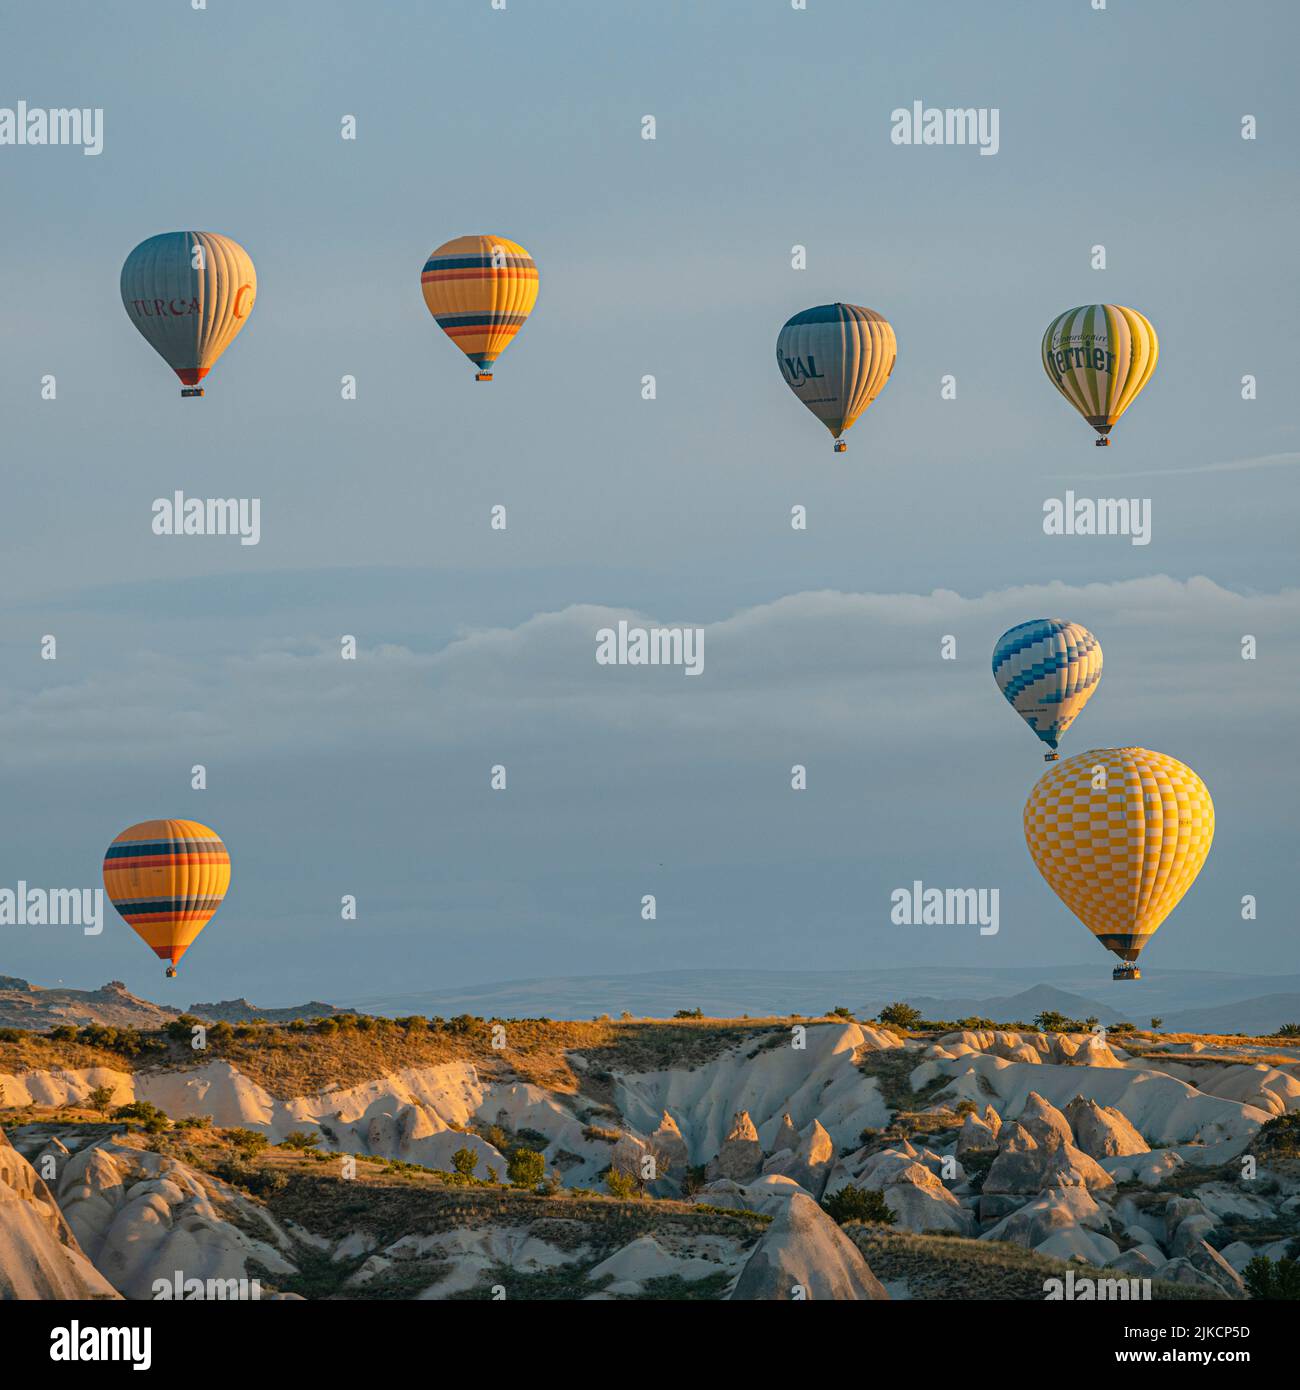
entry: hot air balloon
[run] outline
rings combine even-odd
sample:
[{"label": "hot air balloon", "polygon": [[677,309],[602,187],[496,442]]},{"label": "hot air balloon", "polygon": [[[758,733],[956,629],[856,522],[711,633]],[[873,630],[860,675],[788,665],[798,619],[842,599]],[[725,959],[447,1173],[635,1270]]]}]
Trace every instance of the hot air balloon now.
[{"label": "hot air balloon", "polygon": [[1096,304],[1071,309],[1052,320],[1042,339],[1042,363],[1053,384],[1099,434],[1097,446],[1109,445],[1108,433],[1152,376],[1158,359],[1158,338],[1151,324],[1140,312],[1120,305]]},{"label": "hot air balloon", "polygon": [[1151,936],[1178,904],[1207,859],[1214,833],[1214,808],[1209,792],[1195,772],[1169,756],[1135,747],[1093,750],[1067,759],[1045,773],[1032,791],[1024,809],[1024,832],[1031,857],[1053,891],[1106,948],[1126,963],[1114,970],[1114,979],[1139,979],[1136,960]]},{"label": "hot air balloon", "polygon": [[880,393],[893,370],[897,346],[893,329],[884,316],[869,308],[842,303],[812,307],[787,320],[778,337],[777,357],[784,379],[799,400],[829,429],[835,441],[834,452],[843,453],[847,445],[841,437]]},{"label": "hot air balloon", "polygon": [[176,232],[156,235],[136,246],[123,265],[120,284],[122,299],[129,317],[148,342],[183,382],[182,397],[202,397],[205,391],[198,385],[248,320],[255,301],[257,285],[254,265],[243,247],[228,237],[206,232]]},{"label": "hot air balloon", "polygon": [[444,332],[478,368],[475,380],[492,381],[492,365],[513,339],[535,305],[539,287],[538,268],[524,247],[503,237],[482,235],[457,237],[431,252],[422,269],[421,284],[426,306]]},{"label": "hot air balloon", "polygon": [[1052,750],[1045,755],[1045,761],[1056,761],[1059,737],[1068,729],[1092,695],[1102,674],[1103,654],[1097,638],[1080,624],[1044,617],[1018,624],[1001,635],[994,647],[992,673],[1002,693],[1040,739]]},{"label": "hot air balloon", "polygon": [[118,913],[159,957],[171,961],[165,975],[175,977],[177,963],[222,902],[230,882],[230,860],[224,844],[212,829],[190,820],[154,820],[134,825],[123,831],[106,850],[103,868],[105,888]]}]

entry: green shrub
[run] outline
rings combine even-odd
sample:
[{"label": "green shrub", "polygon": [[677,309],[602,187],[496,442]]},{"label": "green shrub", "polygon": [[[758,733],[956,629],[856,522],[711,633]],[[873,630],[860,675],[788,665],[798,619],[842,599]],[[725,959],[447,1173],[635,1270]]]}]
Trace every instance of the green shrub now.
[{"label": "green shrub", "polygon": [[837,1223],[842,1225],[849,1221],[860,1221],[875,1224],[894,1224],[896,1217],[887,1205],[881,1192],[846,1186],[822,1201],[823,1208]]},{"label": "green shrub", "polygon": [[545,1162],[543,1156],[535,1150],[527,1147],[517,1146],[510,1151],[507,1163],[507,1176],[512,1186],[523,1188],[535,1188],[542,1180],[545,1170]]},{"label": "green shrub", "polygon": [[605,1184],[610,1196],[624,1200],[639,1196],[639,1188],[635,1178],[631,1175],[619,1169],[611,1167],[605,1175]]},{"label": "green shrub", "polygon": [[303,1131],[292,1131],[280,1141],[280,1146],[298,1151],[304,1151],[315,1148],[319,1141],[320,1137],[318,1133]]},{"label": "green shrub", "polygon": [[112,1113],[113,1119],[139,1124],[147,1134],[158,1134],[170,1127],[170,1120],[164,1112],[150,1102],[144,1101],[136,1101],[116,1108]]},{"label": "green shrub", "polygon": [[909,1004],[900,1001],[892,1003],[880,1011],[878,1018],[882,1024],[906,1030],[917,1028],[922,1021],[921,1012]]},{"label": "green shrub", "polygon": [[1286,1257],[1274,1261],[1263,1255],[1256,1255],[1246,1266],[1243,1272],[1243,1280],[1252,1299],[1294,1301],[1300,1300],[1300,1262]]},{"label": "green shrub", "polygon": [[454,1152],[452,1159],[453,1168],[456,1173],[466,1177],[472,1176],[479,1160],[478,1151],[463,1147]]}]

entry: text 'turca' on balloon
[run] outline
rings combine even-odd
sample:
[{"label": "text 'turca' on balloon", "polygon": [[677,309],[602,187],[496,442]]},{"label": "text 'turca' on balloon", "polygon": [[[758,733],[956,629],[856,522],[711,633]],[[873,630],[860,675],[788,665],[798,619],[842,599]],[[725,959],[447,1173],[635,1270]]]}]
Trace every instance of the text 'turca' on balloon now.
[{"label": "text 'turca' on balloon", "polygon": [[1109,445],[1108,433],[1149,381],[1158,362],[1158,339],[1152,324],[1138,311],[1119,305],[1095,304],[1073,308],[1054,319],[1043,336],[1041,352],[1044,369],[1057,389],[1099,434],[1097,446]]},{"label": "text 'turca' on balloon", "polygon": [[1024,810],[1024,833],[1031,856],[1047,884],[1102,945],[1125,963],[1114,970],[1114,979],[1140,979],[1136,963],[1143,948],[1190,888],[1208,856],[1214,833],[1214,808],[1208,789],[1193,770],[1169,756],[1135,747],[1091,750],[1054,765],[1033,788]]},{"label": "text 'turca' on balloon", "polygon": [[1095,690],[1102,674],[1103,656],[1100,643],[1090,631],[1076,623],[1053,618],[1039,618],[1015,625],[998,639],[993,652],[992,673],[1003,695],[1039,738],[1052,750],[1044,756],[1047,761],[1056,761],[1059,738],[1071,725]]},{"label": "text 'turca' on balloon", "polygon": [[485,235],[455,237],[430,253],[422,269],[421,284],[425,303],[441,329],[478,368],[475,380],[492,381],[492,366],[503,351],[508,347],[534,307],[540,287],[537,266],[525,248],[507,238]]},{"label": "text 'turca' on balloon", "polygon": [[884,316],[871,309],[844,302],[813,307],[791,317],[779,332],[776,357],[785,382],[801,402],[828,428],[835,441],[835,453],[845,452],[844,434],[880,393],[894,368],[897,346],[894,331]]},{"label": "text 'turca' on balloon", "polygon": [[104,888],[119,914],[156,955],[170,962],[166,975],[174,978],[177,963],[219,907],[230,884],[231,871],[228,853],[217,833],[196,821],[163,819],[136,824],[121,832],[106,851],[103,867]]},{"label": "text 'turca' on balloon", "polygon": [[125,311],[145,339],[181,379],[183,397],[200,397],[205,393],[199,384],[247,322],[256,298],[257,280],[253,262],[243,247],[230,238],[213,233],[188,231],[159,234],[137,245],[122,267],[120,285]]}]

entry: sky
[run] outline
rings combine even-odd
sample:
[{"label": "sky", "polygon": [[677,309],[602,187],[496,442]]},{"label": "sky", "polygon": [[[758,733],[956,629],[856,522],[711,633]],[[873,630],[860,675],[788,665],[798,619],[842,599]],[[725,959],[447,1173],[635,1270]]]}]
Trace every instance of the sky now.
[{"label": "sky", "polygon": [[[1300,970],[1289,884],[1298,838],[1290,728],[1300,667],[1295,513],[1300,427],[1294,392],[1299,103],[1292,71],[1300,14],[1288,0],[882,4],[851,0],[622,0],[448,0],[433,4],[134,0],[132,5],[12,5],[0,25],[0,105],[102,107],[104,151],[0,146],[0,395],[7,441],[0,497],[0,885],[97,886],[104,847],[129,823],[187,817],[215,827],[233,858],[232,890],[173,982],[111,910],[104,932],[0,925],[0,973],[87,988],[111,978],[175,1004],[243,995],[269,1005],[529,977],[740,965],[762,969],[1093,962],[1102,981],[1113,963],[1038,878],[1020,833],[1023,801],[1044,767],[1036,741],[998,694],[988,667],[994,639],[1015,621],[1057,615],[1089,626],[1105,648],[1104,680],[1063,751],[1137,743],[1188,762],[1215,797],[1217,838],[1201,877],[1143,957],[1146,968]],[[257,308],[193,402],[128,322],[117,287],[122,260],[146,236],[184,228],[234,236],[258,267]],[[797,310],[838,299],[886,314],[900,345],[893,378],[835,456],[825,431],[785,388],[773,359],[777,329]],[[434,325],[418,288],[429,250],[468,231],[507,236],[527,246],[540,269],[539,303],[487,387]],[[1061,310],[1101,300],[1140,308],[1160,333],[1159,369],[1104,451],[1042,373],[1040,335]],[[619,620],[704,627],[704,674],[596,665],[595,632]],[[152,534],[152,502],[174,493],[261,499],[261,542]],[[913,883],[1000,890],[1000,931],[891,925],[890,892]],[[999,152],[893,144],[890,113],[913,104],[998,109]],[[1151,541],[1043,534],[1043,504],[1065,494],[1150,500]]]}]

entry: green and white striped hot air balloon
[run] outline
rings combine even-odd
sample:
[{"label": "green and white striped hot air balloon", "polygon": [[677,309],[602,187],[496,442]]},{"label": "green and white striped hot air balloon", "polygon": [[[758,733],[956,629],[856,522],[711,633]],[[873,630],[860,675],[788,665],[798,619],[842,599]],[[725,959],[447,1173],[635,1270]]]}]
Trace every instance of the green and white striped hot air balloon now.
[{"label": "green and white striped hot air balloon", "polygon": [[1054,318],[1042,339],[1042,362],[1055,387],[1099,434],[1097,446],[1109,445],[1108,433],[1153,375],[1158,357],[1158,338],[1150,322],[1137,310],[1112,304],[1095,304],[1074,308]]}]

